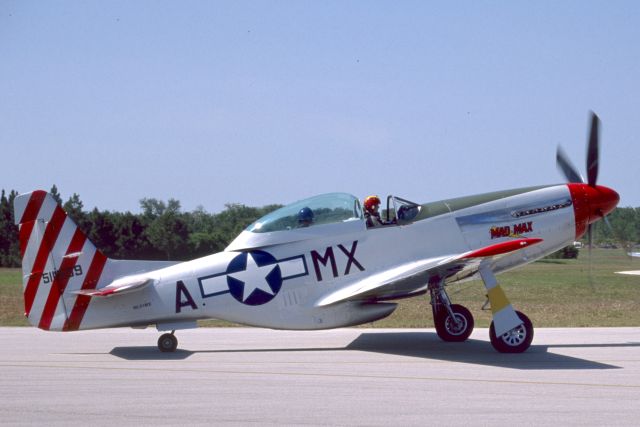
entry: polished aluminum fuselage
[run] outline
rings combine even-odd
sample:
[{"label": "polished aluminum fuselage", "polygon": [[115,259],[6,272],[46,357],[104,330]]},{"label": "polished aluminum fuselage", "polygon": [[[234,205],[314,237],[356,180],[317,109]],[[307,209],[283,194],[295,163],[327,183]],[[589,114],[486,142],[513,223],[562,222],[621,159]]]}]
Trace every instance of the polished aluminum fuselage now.
[{"label": "polished aluminum fuselage", "polygon": [[[544,239],[541,243],[503,257],[496,261],[492,268],[496,274],[531,262],[570,244],[576,237],[576,222],[569,189],[566,185],[555,185],[524,192],[432,215],[404,225],[392,225],[367,229],[364,220],[355,220],[300,229],[263,233],[243,232],[223,252],[145,273],[154,283],[140,291],[110,298],[94,298],[83,320],[81,329],[132,325],[143,326],[155,324],[162,329],[177,329],[198,319],[215,318],[251,325],[282,329],[323,329],[365,323],[387,316],[395,309],[396,303],[369,301],[346,301],[320,308],[317,303],[323,296],[375,274],[404,263],[456,255],[508,240],[518,236]],[[256,255],[273,257],[266,267],[256,266],[255,270],[266,274],[278,266],[278,288],[267,302],[252,303],[235,293],[230,283],[241,274],[233,270],[241,255],[248,266],[253,261],[247,257],[260,258]],[[263,280],[259,272],[254,276],[243,275],[243,280]],[[412,289],[414,295],[427,288],[427,282],[422,288]],[[458,282],[457,277],[448,278],[449,285]]]}]

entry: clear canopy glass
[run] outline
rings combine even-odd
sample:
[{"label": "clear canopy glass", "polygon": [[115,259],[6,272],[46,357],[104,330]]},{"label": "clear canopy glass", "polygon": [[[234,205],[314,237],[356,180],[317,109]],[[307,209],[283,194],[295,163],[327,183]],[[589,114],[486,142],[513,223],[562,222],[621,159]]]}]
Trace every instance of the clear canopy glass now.
[{"label": "clear canopy glass", "polygon": [[353,220],[363,220],[363,214],[359,201],[355,196],[345,193],[328,193],[299,201],[286,206],[264,216],[249,226],[246,231],[261,233],[304,228],[324,224],[338,223]]}]

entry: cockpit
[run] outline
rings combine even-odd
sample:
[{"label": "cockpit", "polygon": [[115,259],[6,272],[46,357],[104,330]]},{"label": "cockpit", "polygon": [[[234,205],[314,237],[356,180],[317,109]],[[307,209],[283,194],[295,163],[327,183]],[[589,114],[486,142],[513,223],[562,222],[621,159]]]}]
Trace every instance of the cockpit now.
[{"label": "cockpit", "polygon": [[257,233],[262,233],[310,227],[318,225],[355,221],[363,219],[363,212],[359,201],[356,197],[346,193],[328,193],[299,201],[288,205],[266,215],[249,226],[246,231]]},{"label": "cockpit", "polygon": [[[264,233],[304,228],[313,226],[361,220],[365,219],[359,199],[352,195],[345,193],[327,193],[292,203],[266,215],[250,225],[245,231],[256,233]],[[421,209],[420,205],[398,197],[389,195],[387,199],[386,209],[382,212],[386,225],[400,225],[410,223],[417,216]]]},{"label": "cockpit", "polygon": [[387,224],[392,224],[401,225],[410,223],[414,221],[422,209],[422,206],[414,202],[395,196],[389,195],[387,198],[386,208],[382,215],[386,220]]},{"label": "cockpit", "polygon": [[[328,193],[295,202],[272,212],[259,219],[247,227],[225,250],[231,251],[242,250],[314,238],[319,235],[325,236],[357,232],[367,230],[364,213],[359,199],[352,195],[345,193]],[[390,195],[387,199],[387,205],[382,214],[385,219],[385,224],[378,229],[408,224],[416,220],[422,207],[412,202]]]}]

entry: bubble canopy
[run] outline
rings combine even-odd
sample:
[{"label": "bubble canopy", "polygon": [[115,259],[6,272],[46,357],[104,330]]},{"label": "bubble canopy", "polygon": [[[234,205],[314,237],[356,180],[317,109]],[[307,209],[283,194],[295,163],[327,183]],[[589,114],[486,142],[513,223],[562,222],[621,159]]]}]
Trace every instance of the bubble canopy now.
[{"label": "bubble canopy", "polygon": [[[268,214],[251,224],[245,231],[256,233],[264,233],[310,227],[323,224],[337,223],[355,220],[363,220],[363,215],[359,200],[355,196],[345,193],[328,193],[295,202]],[[312,213],[310,222],[308,222],[310,209]]]}]

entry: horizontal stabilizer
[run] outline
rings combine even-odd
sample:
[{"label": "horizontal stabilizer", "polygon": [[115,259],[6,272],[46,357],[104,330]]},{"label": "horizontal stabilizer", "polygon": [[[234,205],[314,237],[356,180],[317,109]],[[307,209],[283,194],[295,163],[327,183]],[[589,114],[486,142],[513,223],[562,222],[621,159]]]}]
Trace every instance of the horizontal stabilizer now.
[{"label": "horizontal stabilizer", "polygon": [[119,279],[110,284],[105,287],[98,289],[88,289],[76,291],[73,293],[93,297],[106,297],[139,291],[154,281],[153,279],[142,277],[133,277],[127,277]]}]

